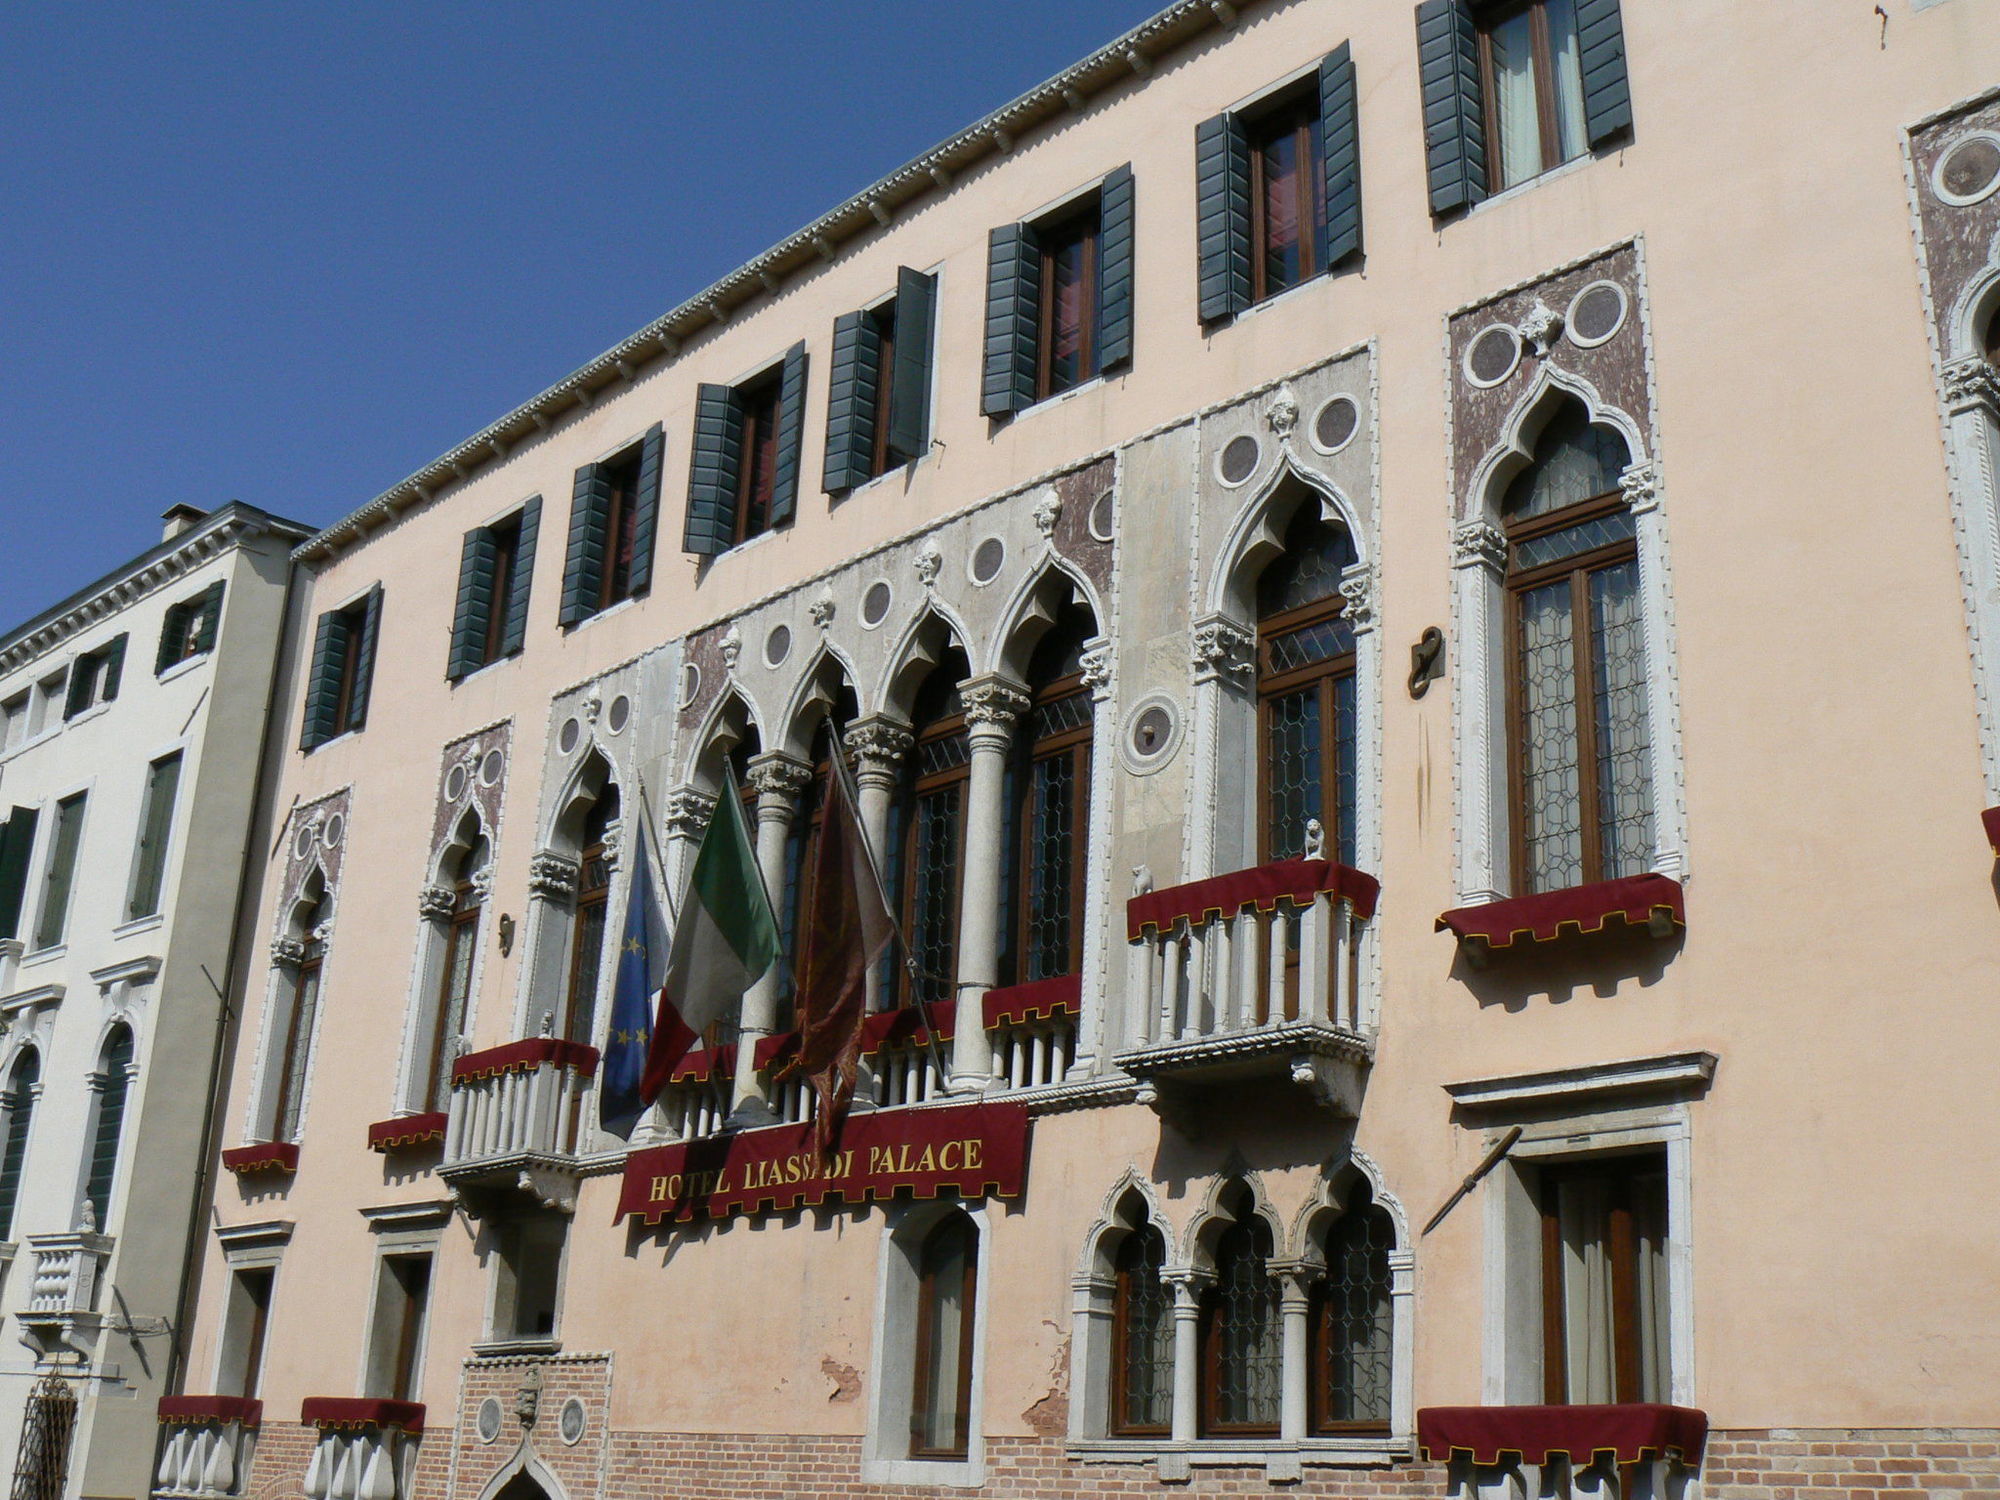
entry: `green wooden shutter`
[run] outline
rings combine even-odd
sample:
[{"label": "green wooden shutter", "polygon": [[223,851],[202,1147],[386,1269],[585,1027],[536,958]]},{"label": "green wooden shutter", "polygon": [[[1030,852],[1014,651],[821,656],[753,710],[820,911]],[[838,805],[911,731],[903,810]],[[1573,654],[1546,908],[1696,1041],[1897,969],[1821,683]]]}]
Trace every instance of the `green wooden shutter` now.
[{"label": "green wooden shutter", "polygon": [[26,892],[30,862],[39,814],[37,809],[15,806],[5,824],[0,824],[0,938],[17,938],[20,916]]},{"label": "green wooden shutter", "polygon": [[1332,270],[1362,251],[1362,216],[1356,75],[1349,44],[1344,42],[1322,61],[1319,72],[1319,94],[1322,123],[1326,208],[1325,269]]},{"label": "green wooden shutter", "polygon": [[684,551],[714,557],[732,547],[734,539],[734,510],[742,448],[742,408],[733,387],[703,383],[698,388],[696,421],[691,453],[689,486],[684,532]]},{"label": "green wooden shutter", "polygon": [[357,730],[365,727],[382,610],[383,588],[378,584],[369,594],[363,603],[362,616],[354,648],[356,654],[347,720],[343,730]]},{"label": "green wooden shutter", "polygon": [[880,378],[880,339],[874,315],[859,311],[840,315],[834,327],[822,485],[830,493],[843,493],[871,478],[876,403]]},{"label": "green wooden shutter", "polygon": [[81,713],[87,704],[90,687],[95,674],[96,662],[94,655],[84,654],[75,658],[71,665],[68,678],[63,715],[65,722]]},{"label": "green wooden shutter", "polygon": [[642,439],[634,522],[634,541],[629,573],[629,596],[646,593],[650,588],[657,532],[664,449],[663,426],[657,423],[649,428]]},{"label": "green wooden shutter", "polygon": [[1100,236],[1098,274],[1099,369],[1108,370],[1128,365],[1132,360],[1135,232],[1135,180],[1129,163],[1108,174],[1100,189]]},{"label": "green wooden shutter", "polygon": [[778,431],[769,522],[773,529],[790,524],[795,515],[802,462],[802,445],[808,366],[806,344],[802,340],[788,349],[784,357],[777,410]]},{"label": "green wooden shutter", "polygon": [[1251,298],[1250,237],[1250,154],[1247,136],[1239,118],[1227,112],[1199,123],[1196,133],[1196,151],[1199,318],[1208,322],[1230,317],[1248,306]]},{"label": "green wooden shutter", "polygon": [[335,720],[341,671],[349,642],[348,622],[340,610],[332,610],[319,615],[303,717],[300,746],[302,750],[311,750],[333,738],[341,730]]},{"label": "green wooden shutter", "polygon": [[936,276],[899,266],[897,297],[894,312],[894,369],[882,374],[893,381],[889,410],[888,447],[907,461],[921,457],[929,448],[929,424],[936,294]]},{"label": "green wooden shutter", "polygon": [[218,579],[192,602],[199,615],[200,626],[190,654],[203,654],[215,649],[225,588],[224,581]]},{"label": "green wooden shutter", "polygon": [[1594,148],[1631,129],[1632,121],[1620,0],[1576,0],[1575,12],[1582,75],[1586,136]]},{"label": "green wooden shutter", "polygon": [[101,684],[98,701],[109,702],[117,697],[122,681],[122,673],[129,639],[127,634],[120,634],[101,653],[103,662]]},{"label": "green wooden shutter", "polygon": [[500,646],[502,655],[511,656],[523,648],[530,601],[535,552],[542,501],[539,495],[528,500],[521,511],[513,570],[507,585],[511,596],[506,628]]},{"label": "green wooden shutter", "polygon": [[163,673],[180,659],[177,653],[178,643],[183,639],[195,600],[184,600],[169,606],[164,615],[161,633],[156,653],[156,676]]},{"label": "green wooden shutter", "polygon": [[1006,416],[1034,403],[1040,292],[1040,250],[1034,227],[1017,222],[994,229],[989,237],[989,267],[982,409],[989,416]]},{"label": "green wooden shutter", "polygon": [[491,621],[496,582],[493,574],[498,552],[492,531],[484,526],[465,533],[446,677],[455,682],[484,665],[484,649]]},{"label": "green wooden shutter", "polygon": [[1471,207],[1488,194],[1486,151],[1478,59],[1478,35],[1468,0],[1423,0],[1416,13],[1430,203],[1434,215]]},{"label": "green wooden shutter", "polygon": [[597,611],[606,561],[611,487],[601,465],[590,464],[576,470],[559,621],[565,627],[586,618]]}]

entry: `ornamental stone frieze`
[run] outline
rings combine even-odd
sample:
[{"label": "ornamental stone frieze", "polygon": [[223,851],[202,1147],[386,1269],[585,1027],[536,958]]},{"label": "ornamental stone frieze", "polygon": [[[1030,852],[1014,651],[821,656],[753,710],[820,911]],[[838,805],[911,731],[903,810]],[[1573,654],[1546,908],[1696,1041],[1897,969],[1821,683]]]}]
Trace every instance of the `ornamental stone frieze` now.
[{"label": "ornamental stone frieze", "polygon": [[665,818],[665,827],[669,838],[698,839],[708,826],[717,804],[717,799],[692,787],[682,786],[668,794]]},{"label": "ornamental stone frieze", "polygon": [[988,677],[962,684],[959,693],[966,721],[973,729],[988,728],[1010,729],[1015,722],[1032,704],[1032,697],[1019,685],[997,677]]},{"label": "ornamental stone frieze", "polygon": [[1196,679],[1199,683],[1221,677],[1235,678],[1246,682],[1255,676],[1255,634],[1220,614],[1195,622],[1192,632],[1191,660]]},{"label": "ornamental stone frieze", "polygon": [[1975,356],[1946,365],[1943,370],[1943,382],[1946,405],[1952,415],[1981,409],[1989,414],[2000,415],[2000,370],[1982,356]]},{"label": "ornamental stone frieze", "polygon": [[544,848],[532,855],[529,863],[528,888],[531,896],[547,900],[568,901],[576,892],[580,868],[575,860],[558,851]]}]

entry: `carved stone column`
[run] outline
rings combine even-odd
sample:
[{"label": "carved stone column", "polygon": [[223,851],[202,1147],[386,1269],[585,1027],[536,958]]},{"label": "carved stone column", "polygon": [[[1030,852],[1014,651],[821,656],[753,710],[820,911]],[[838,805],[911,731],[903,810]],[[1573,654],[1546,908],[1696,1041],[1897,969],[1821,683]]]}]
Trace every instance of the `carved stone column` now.
[{"label": "carved stone column", "polygon": [[1162,1274],[1173,1291],[1174,1348],[1171,1440],[1177,1444],[1191,1443],[1197,1438],[1200,1373],[1199,1327],[1200,1295],[1210,1279],[1205,1273],[1189,1269],[1169,1269]]},{"label": "carved stone column", "polygon": [[[775,907],[784,898],[786,850],[799,794],[810,783],[812,767],[782,752],[771,752],[750,761],[747,781],[756,794],[756,852],[765,887]],[[739,1106],[752,1099],[763,1102],[762,1087],[753,1066],[756,1041],[774,1032],[786,961],[782,956],[744,995],[740,1014],[734,1104]]]},{"label": "carved stone column", "polygon": [[1481,904],[1503,898],[1510,833],[1506,818],[1506,774],[1503,744],[1505,674],[1498,656],[1504,641],[1504,578],[1507,554],[1506,538],[1497,526],[1482,518],[1460,525],[1454,535],[1453,560],[1457,604],[1458,660],[1452,673],[1457,741],[1455,761],[1461,770],[1462,799],[1456,895],[1460,904]]},{"label": "carved stone column", "polygon": [[1312,1267],[1294,1262],[1270,1267],[1281,1283],[1281,1376],[1280,1441],[1288,1443],[1301,1441],[1307,1434],[1308,1408],[1310,1285],[1316,1274]]},{"label": "carved stone column", "polygon": [[1081,962],[1083,1012],[1078,1017],[1075,1055],[1066,1078],[1081,1079],[1094,1075],[1112,1033],[1108,985],[1090,980],[1105,973],[1104,950],[1110,928],[1123,935],[1122,911],[1113,918],[1109,896],[1109,865],[1095,853],[1111,848],[1112,769],[1116,760],[1116,728],[1113,698],[1114,648],[1109,638],[1099,637],[1085,643],[1081,658],[1081,684],[1090,691],[1092,702],[1092,737],[1089,758],[1086,849],[1092,853],[1084,862],[1083,935]]},{"label": "carved stone column", "polygon": [[980,1092],[990,1084],[991,1046],[983,1022],[983,998],[997,981],[1005,813],[1004,796],[1008,758],[1012,749],[1015,723],[1032,701],[1021,687],[995,675],[963,683],[959,691],[967,722],[970,757],[957,952],[956,1017],[951,1086],[954,1092]]},{"label": "carved stone column", "polygon": [[[915,743],[911,728],[887,716],[877,715],[852,723],[843,738],[854,767],[858,802],[857,812],[879,873],[886,882],[890,852],[887,848],[889,817],[896,790],[904,775],[906,761]],[[866,1007],[871,1014],[881,1008],[882,972],[878,964],[866,976]],[[884,890],[885,899],[894,900],[894,893]],[[900,952],[892,957],[900,963]]]}]

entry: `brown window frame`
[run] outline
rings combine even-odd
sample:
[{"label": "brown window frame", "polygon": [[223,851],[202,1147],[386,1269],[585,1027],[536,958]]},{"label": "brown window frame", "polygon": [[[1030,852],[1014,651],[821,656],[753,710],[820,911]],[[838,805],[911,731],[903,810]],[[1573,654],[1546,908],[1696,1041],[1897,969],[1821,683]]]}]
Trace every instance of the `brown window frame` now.
[{"label": "brown window frame", "polygon": [[[1333,1299],[1326,1275],[1322,1274],[1309,1291],[1308,1338],[1309,1429],[1314,1435],[1383,1436],[1390,1432],[1390,1416],[1374,1419],[1335,1419],[1330,1415],[1331,1393],[1327,1367],[1333,1352]],[[1388,1220],[1387,1211],[1369,1197],[1344,1211],[1326,1230],[1326,1259],[1329,1272],[1333,1261],[1333,1238],[1351,1215],[1382,1216],[1377,1224]],[[1393,1271],[1385,1265],[1382,1279],[1384,1295],[1388,1297],[1392,1322],[1394,1317]],[[1389,1352],[1392,1390],[1395,1376],[1393,1332]],[[1393,1226],[1388,1237],[1393,1250]]]},{"label": "brown window frame", "polygon": [[[388,1400],[403,1401],[413,1400],[421,1370],[419,1359],[434,1269],[432,1254],[425,1252],[411,1252],[383,1256],[387,1281],[399,1302],[393,1336],[394,1342],[390,1363]],[[422,1270],[414,1285],[405,1279],[398,1266],[414,1268],[420,1265]]]},{"label": "brown window frame", "polygon": [[[556,1035],[589,1046],[595,1026],[605,946],[610,935],[608,925],[612,879],[606,839],[601,832],[579,853],[576,895],[572,906],[568,975]],[[595,956],[586,975],[584,932],[587,917],[594,912],[600,924]],[[585,818],[586,833],[603,806],[603,797],[616,795],[608,786]],[[603,819],[607,829],[623,813],[622,804]],[[602,883],[589,884],[593,867],[602,871]],[[585,1022],[579,1034],[578,1020]]]},{"label": "brown window frame", "polygon": [[474,951],[466,956],[466,1001],[469,1005],[479,923],[484,908],[476,886],[466,868],[472,851],[468,850],[452,888],[454,900],[453,910],[445,922],[444,942],[432,1023],[422,1111],[444,1110],[449,1103],[450,1083],[444,1064],[454,989],[453,978],[463,945],[472,945]]},{"label": "brown window frame", "polygon": [[[1507,0],[1480,7],[1475,13],[1482,116],[1487,152],[1488,179],[1496,193],[1526,183],[1574,159],[1563,156],[1555,79],[1556,63],[1547,20],[1546,0]],[[1492,55],[1492,30],[1526,12],[1530,17],[1530,37],[1540,151],[1540,170],[1510,182],[1504,177],[1497,106],[1498,97]]]},{"label": "brown window frame", "polygon": [[[272,1139],[280,1141],[294,1140],[303,1127],[303,1083],[310,1064],[311,1035],[323,998],[322,990],[325,944],[313,937],[308,924],[305,940],[305,956],[294,970],[291,997],[279,1063],[280,1068],[272,1122]],[[302,1025],[307,993],[312,995],[313,1022]],[[315,907],[312,914],[316,919],[322,907]]]},{"label": "brown window frame", "polygon": [[[1220,1285],[1211,1285],[1202,1295],[1198,1324],[1199,1366],[1198,1415],[1197,1433],[1202,1437],[1240,1437],[1277,1435],[1280,1430],[1281,1412],[1268,1421],[1224,1421],[1219,1414],[1221,1391],[1223,1338],[1222,1299]],[[1264,1242],[1269,1232],[1247,1208],[1224,1232],[1226,1237],[1240,1231],[1248,1235],[1263,1262],[1265,1277],[1271,1277],[1270,1263],[1275,1247]],[[1222,1276],[1220,1241],[1217,1247],[1217,1282]],[[1283,1338],[1282,1312],[1276,1314],[1279,1339]]]},{"label": "brown window frame", "polygon": [[[1098,198],[1093,194],[1087,203],[1035,227],[1039,247],[1037,328],[1035,366],[1035,401],[1041,401],[1088,383],[1100,374],[1097,324],[1099,317],[1098,269],[1101,252],[1101,210]],[[1061,256],[1074,245],[1080,248],[1081,339],[1076,376],[1058,385],[1054,364],[1056,270]]]},{"label": "brown window frame", "polygon": [[1171,1390],[1169,1394],[1167,1421],[1154,1423],[1136,1422],[1130,1417],[1131,1319],[1131,1282],[1143,1267],[1129,1264],[1147,1232],[1159,1237],[1159,1229],[1149,1226],[1128,1233],[1120,1243],[1115,1256],[1111,1353],[1112,1395],[1109,1425],[1110,1435],[1122,1437],[1166,1436],[1171,1433]]},{"label": "brown window frame", "polygon": [[238,1268],[232,1272],[236,1284],[249,1308],[249,1322],[243,1337],[241,1388],[236,1394],[248,1399],[258,1395],[267,1340],[276,1271],[275,1266],[250,1266]]},{"label": "brown window frame", "polygon": [[1322,727],[1320,753],[1322,823],[1329,852],[1338,847],[1340,819],[1354,817],[1354,810],[1339,805],[1337,682],[1355,677],[1357,656],[1353,649],[1324,661],[1280,671],[1272,663],[1274,641],[1306,627],[1343,617],[1345,600],[1339,594],[1274,614],[1257,622],[1258,793],[1259,811],[1258,846],[1260,863],[1270,863],[1277,857],[1273,843],[1272,787],[1270,783],[1272,701],[1313,688],[1318,694]]},{"label": "brown window frame", "polygon": [[522,516],[518,513],[487,528],[494,550],[490,581],[490,603],[487,613],[486,631],[481,644],[480,666],[489,665],[505,656],[505,639],[512,620],[513,596],[513,576],[519,552]]},{"label": "brown window frame", "polygon": [[1562,1238],[1557,1187],[1561,1181],[1598,1178],[1615,1189],[1608,1215],[1609,1242],[1607,1252],[1612,1282],[1612,1355],[1616,1403],[1642,1402],[1641,1388],[1636,1228],[1634,1223],[1633,1190],[1637,1177],[1665,1176],[1666,1158],[1663,1149],[1550,1164],[1541,1168],[1536,1197],[1541,1224],[1541,1282],[1543,1338],[1543,1405],[1568,1406],[1567,1347],[1562,1275]]},{"label": "brown window frame", "polygon": [[[631,572],[635,548],[642,449],[636,445],[599,465],[608,492],[605,522],[605,549],[593,614],[632,597]],[[507,574],[496,574],[495,590],[505,590]],[[496,607],[491,613],[496,618],[504,612]]]},{"label": "brown window frame", "polygon": [[[1071,760],[1075,805],[1070,836],[1069,943],[1064,967],[1056,974],[1038,976],[1047,979],[1081,973],[1085,921],[1084,890],[1088,858],[1091,758],[1095,715],[1087,714],[1082,724],[1023,743],[1018,764],[1015,815],[1016,830],[1013,928],[1007,956],[1015,971],[1014,982],[1026,982],[1032,927],[1030,903],[1034,870],[1034,771],[1042,763],[1061,758]],[[1023,722],[1031,726],[1042,708],[1089,691],[1079,671],[1054,680],[1037,689]]]},{"label": "brown window frame", "polygon": [[[970,1453],[972,1381],[978,1283],[979,1226],[962,1210],[954,1209],[931,1226],[918,1246],[915,1331],[909,1423],[909,1456],[914,1459],[963,1461]],[[941,1235],[949,1232],[966,1238],[960,1292],[959,1368],[956,1374],[958,1420],[951,1447],[926,1447],[918,1435],[929,1423],[925,1393],[930,1386],[939,1301],[936,1265],[931,1263],[931,1251]]]},{"label": "brown window frame", "polygon": [[[1251,165],[1250,205],[1251,304],[1261,303],[1321,274],[1320,264],[1325,170],[1323,143],[1312,130],[1318,114],[1318,99],[1302,93],[1289,93],[1245,122]],[[1298,200],[1299,271],[1296,281],[1274,288],[1269,283],[1268,170],[1265,153],[1286,134],[1293,137],[1298,157],[1293,172]]]},{"label": "brown window frame", "polygon": [[[962,875],[969,799],[970,753],[956,766],[925,774],[920,769],[925,746],[968,734],[968,726],[962,709],[936,718],[916,730],[908,765],[904,826],[900,831],[900,888],[896,902],[904,934],[915,944],[919,936],[919,903],[925,894],[917,862],[922,821],[921,810],[925,801],[955,786],[960,788],[957,798],[955,841],[957,854],[944,913],[946,973],[922,978],[919,983],[940,985],[942,993],[930,997],[931,1002],[949,1000],[955,993],[958,952],[958,930],[962,914],[963,884]],[[898,968],[896,984],[899,998],[909,979],[907,972]]]},{"label": "brown window frame", "polygon": [[737,388],[742,418],[732,537],[736,544],[775,529],[770,518],[775,491],[775,477],[780,445],[782,370],[777,370]]},{"label": "brown window frame", "polygon": [[1528,592],[1568,578],[1571,586],[1572,688],[1578,739],[1579,834],[1581,861],[1580,887],[1606,880],[1601,836],[1604,813],[1597,776],[1597,726],[1594,710],[1597,639],[1590,620],[1589,575],[1639,559],[1636,538],[1622,540],[1534,568],[1518,569],[1514,561],[1519,544],[1626,510],[1623,492],[1613,490],[1530,519],[1501,518],[1508,545],[1507,600],[1505,637],[1508,788],[1513,891],[1518,894],[1531,893],[1522,741],[1526,729],[1524,688],[1521,671],[1521,598]]},{"label": "brown window frame", "polygon": [[895,374],[896,299],[892,298],[886,303],[865,313],[875,328],[878,344],[876,360],[876,387],[868,476],[871,480],[913,461],[897,454],[890,444]]}]

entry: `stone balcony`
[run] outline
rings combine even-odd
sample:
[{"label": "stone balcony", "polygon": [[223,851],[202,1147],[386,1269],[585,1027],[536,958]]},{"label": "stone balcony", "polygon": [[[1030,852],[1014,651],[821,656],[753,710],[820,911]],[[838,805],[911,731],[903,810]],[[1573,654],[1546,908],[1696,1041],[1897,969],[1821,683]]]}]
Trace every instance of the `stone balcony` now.
[{"label": "stone balcony", "polygon": [[413,1493],[413,1480],[426,1409],[422,1404],[401,1401],[321,1397],[308,1399],[302,1406],[301,1422],[317,1429],[317,1439],[305,1471],[303,1491],[308,1500],[405,1500]]},{"label": "stone balcony", "polygon": [[1417,1413],[1418,1445],[1428,1458],[1448,1462],[1448,1492],[1453,1500],[1689,1500],[1699,1493],[1698,1478],[1708,1427],[1704,1411],[1659,1403],[1428,1408]]},{"label": "stone balcony", "polygon": [[524,1190],[551,1207],[571,1211],[575,1196],[575,1158],[588,1147],[590,1124],[584,1103],[599,1060],[596,1049],[550,1037],[538,1037],[462,1056],[455,1062],[439,1176],[475,1211],[482,1190]]},{"label": "stone balcony", "polygon": [[221,1500],[241,1494],[249,1474],[263,1405],[255,1398],[194,1395],[161,1398],[158,1409],[162,1433],[152,1494],[159,1500]]},{"label": "stone balcony", "polygon": [[110,1237],[86,1229],[62,1235],[31,1236],[24,1242],[33,1259],[27,1305],[16,1315],[24,1340],[41,1360],[56,1360],[67,1352],[80,1356],[87,1366],[93,1360],[104,1317],[98,1308],[99,1286],[115,1241]]}]

